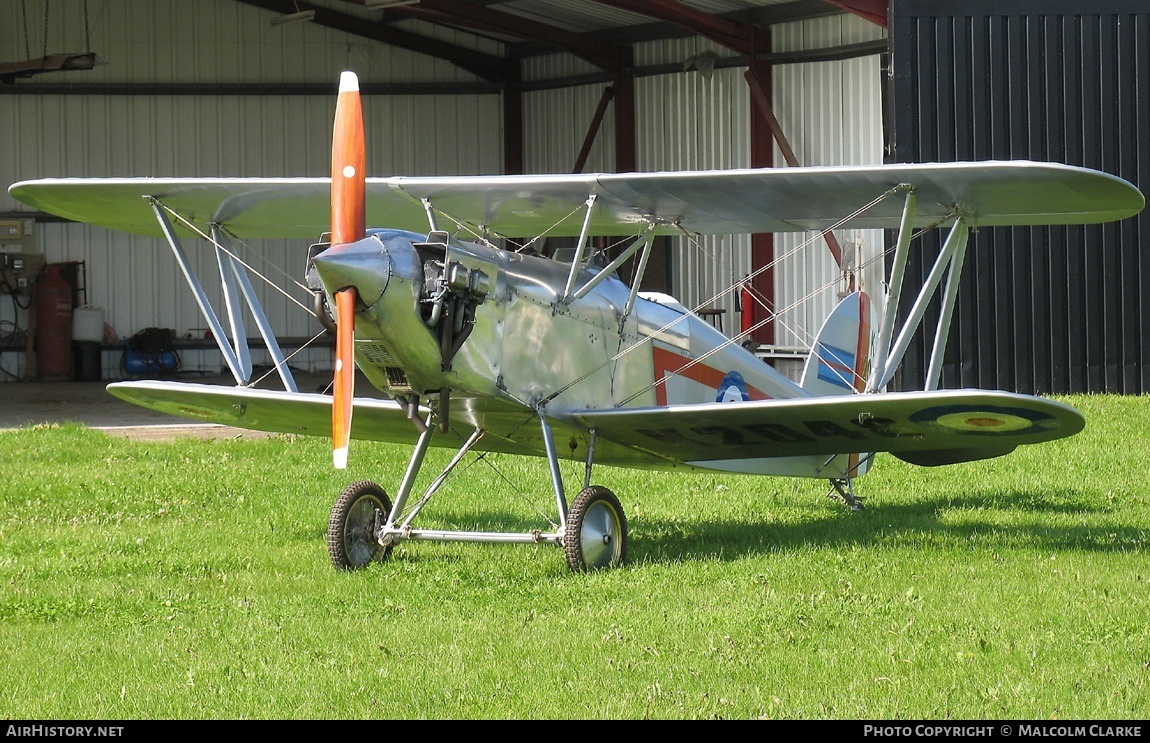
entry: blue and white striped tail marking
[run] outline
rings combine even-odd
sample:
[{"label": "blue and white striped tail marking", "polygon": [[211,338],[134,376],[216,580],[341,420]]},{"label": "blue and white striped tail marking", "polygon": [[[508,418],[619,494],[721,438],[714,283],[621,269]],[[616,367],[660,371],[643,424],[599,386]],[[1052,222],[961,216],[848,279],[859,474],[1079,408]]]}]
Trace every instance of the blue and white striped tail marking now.
[{"label": "blue and white striped tail marking", "polygon": [[841,395],[861,391],[865,386],[866,376],[870,371],[871,327],[871,304],[865,292],[857,291],[842,299],[825,321],[819,332],[803,372],[801,387],[813,396]]},{"label": "blue and white striped tail marking", "polygon": [[817,355],[817,378],[821,381],[841,388],[847,392],[853,392],[856,386],[855,379],[855,369],[856,353],[824,343],[818,343],[813,352]]}]

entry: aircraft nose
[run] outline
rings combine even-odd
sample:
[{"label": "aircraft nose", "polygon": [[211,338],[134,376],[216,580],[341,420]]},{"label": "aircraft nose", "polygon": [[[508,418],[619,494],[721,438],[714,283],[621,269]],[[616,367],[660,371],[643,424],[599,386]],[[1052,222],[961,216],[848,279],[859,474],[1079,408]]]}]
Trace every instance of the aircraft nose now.
[{"label": "aircraft nose", "polygon": [[355,288],[362,303],[370,307],[380,298],[386,288],[392,272],[392,261],[384,246],[379,240],[369,237],[357,242],[332,246],[314,257],[313,262],[316,272],[326,291],[330,294],[349,287]]}]

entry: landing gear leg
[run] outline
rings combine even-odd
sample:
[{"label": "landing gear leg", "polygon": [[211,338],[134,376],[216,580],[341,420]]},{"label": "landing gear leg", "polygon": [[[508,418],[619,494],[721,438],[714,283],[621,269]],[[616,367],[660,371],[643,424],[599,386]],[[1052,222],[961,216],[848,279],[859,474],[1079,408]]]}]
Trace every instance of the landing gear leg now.
[{"label": "landing gear leg", "polygon": [[623,566],[627,556],[627,523],[622,507],[615,495],[605,487],[589,485],[591,474],[595,436],[592,430],[585,467],[585,486],[569,509],[567,503],[552,433],[543,410],[539,407],[538,412],[558,509],[563,525],[560,545],[564,548],[569,568],[575,573]]},{"label": "landing gear leg", "polygon": [[863,506],[861,502],[862,498],[854,496],[853,482],[853,478],[841,478],[839,479],[831,479],[832,491],[828,493],[828,497],[833,498],[837,496],[844,501],[851,511],[858,512],[863,511]]}]

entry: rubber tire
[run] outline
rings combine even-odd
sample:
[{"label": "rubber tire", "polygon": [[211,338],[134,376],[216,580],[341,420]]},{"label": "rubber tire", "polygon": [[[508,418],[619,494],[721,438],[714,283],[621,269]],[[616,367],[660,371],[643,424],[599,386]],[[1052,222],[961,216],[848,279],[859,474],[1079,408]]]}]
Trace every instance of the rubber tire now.
[{"label": "rubber tire", "polygon": [[609,489],[593,485],[583,490],[576,498],[569,510],[566,523],[564,543],[568,565],[573,572],[580,572],[619,567],[625,564],[627,555],[627,522],[620,502]]},{"label": "rubber tire", "polygon": [[390,556],[393,545],[381,546],[372,533],[376,523],[382,523],[390,514],[391,502],[381,487],[370,481],[357,481],[346,487],[340,494],[332,508],[327,535],[329,552],[334,568],[341,570],[356,570],[364,568],[373,561],[382,561]]}]

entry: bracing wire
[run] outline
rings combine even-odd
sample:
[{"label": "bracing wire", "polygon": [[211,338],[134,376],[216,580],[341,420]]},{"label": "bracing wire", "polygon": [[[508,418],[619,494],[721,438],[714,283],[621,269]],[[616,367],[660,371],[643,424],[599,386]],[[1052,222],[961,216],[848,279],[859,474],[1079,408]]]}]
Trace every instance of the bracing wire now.
[{"label": "bracing wire", "polygon": [[[800,306],[834,285],[840,280],[836,277],[809,292],[783,308],[772,309],[756,296],[756,300],[769,313],[767,317],[755,324],[746,333],[741,333],[688,362],[674,373],[680,372],[707,359],[742,337],[774,321],[779,321],[781,316]],[[751,273],[743,282],[747,282],[752,278],[804,250],[828,232],[855,218],[900,190],[897,186],[891,189],[823,231],[816,233],[786,253]],[[927,231],[953,218],[956,214],[953,210],[931,224],[911,234],[911,240],[915,239]],[[664,377],[617,404],[621,406],[665,382]],[[739,284],[733,284],[698,306],[694,311],[711,303],[731,292]],[[805,338],[805,344],[809,352],[813,343],[812,334],[804,329],[802,333],[787,326],[796,337]],[[860,265],[859,269],[866,268],[888,255],[894,248],[890,247]],[[650,339],[645,339],[625,351],[625,353]],[[842,378],[850,387],[853,380]],[[666,331],[670,324],[659,331]]]},{"label": "bracing wire", "polygon": [[[747,282],[764,272],[770,270],[789,258],[807,248],[821,237],[824,233],[838,228],[881,203],[900,190],[896,187],[888,190],[834,223],[825,230],[816,233],[789,251],[755,270],[741,281]],[[548,402],[637,349],[653,342],[655,338],[664,333],[681,320],[677,318],[651,334],[637,341],[614,355],[601,364],[559,388],[545,398],[544,403]],[[744,334],[740,334],[700,356],[690,361],[677,371],[681,371],[703,361],[739,339]],[[666,382],[667,377],[663,376],[626,398],[617,403],[615,407],[621,407]],[[731,285],[697,306],[695,311],[716,301],[734,290],[740,282]],[[774,319],[779,314],[775,312],[772,316],[756,325],[752,330]],[[693,240],[693,235],[683,230],[684,235]]]},{"label": "bracing wire", "polygon": [[[243,268],[282,295],[312,317],[316,316],[315,311],[294,297],[289,292],[242,258],[234,251],[211,236],[203,232],[199,227],[170,207],[157,200],[155,202],[181,224],[240,264]],[[273,374],[279,372],[282,367],[290,365],[290,361],[309,347],[326,334],[327,330],[321,330],[282,359],[282,364],[273,364],[266,372],[250,383],[251,387],[257,385]],[[288,281],[308,293],[308,288],[247,243],[237,237],[221,225],[216,225],[227,234],[260,258],[267,265],[275,269]]]},{"label": "bracing wire", "polygon": [[[284,357],[282,366],[290,366],[290,361],[297,355],[304,351],[314,343],[321,337],[327,334],[327,330],[321,330],[289,354]],[[281,364],[272,364],[266,372],[250,383],[250,386],[255,386],[272,375],[280,370]]]},{"label": "bracing wire", "polygon": [[[190,230],[236,261],[247,270],[270,286],[310,315],[315,316],[314,311],[255,268],[230,249],[202,231],[199,227],[171,208],[161,202],[156,201],[162,208]],[[274,268],[299,289],[309,291],[307,287],[285,271],[274,264],[264,256],[253,250],[268,265]],[[239,242],[250,249],[250,245],[241,240]],[[227,232],[230,236],[235,237],[231,232]]]},{"label": "bracing wire", "polygon": [[[476,226],[451,214],[436,208],[435,212],[450,221],[456,226],[456,234],[463,233],[481,241],[484,245],[494,248],[498,247],[488,238],[486,229],[481,232]],[[566,223],[582,210],[587,208],[585,203],[581,203],[540,233],[515,248],[512,252],[518,253],[529,249],[536,243],[544,239],[559,226]],[[508,238],[502,236],[510,243],[513,242]]]}]

